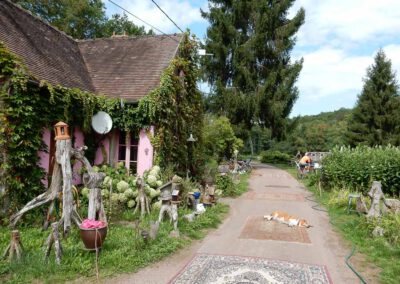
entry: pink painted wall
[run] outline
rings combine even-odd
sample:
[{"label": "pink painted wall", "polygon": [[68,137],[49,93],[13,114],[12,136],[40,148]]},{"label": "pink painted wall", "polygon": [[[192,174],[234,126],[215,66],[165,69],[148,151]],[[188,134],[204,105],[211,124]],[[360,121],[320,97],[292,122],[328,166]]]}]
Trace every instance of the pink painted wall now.
[{"label": "pink painted wall", "polygon": [[48,186],[47,173],[48,175],[50,160],[49,162],[50,156],[50,152],[49,154],[50,147],[51,131],[48,129],[44,129],[42,139],[44,143],[45,143],[47,147],[47,151],[39,151],[38,156],[39,154],[39,166],[45,170],[46,174],[45,178],[42,180],[43,184],[47,187]]},{"label": "pink painted wall", "polygon": [[[100,142],[100,146],[99,147],[96,152],[94,164],[97,165],[103,164],[107,164],[109,163],[110,145],[110,138],[111,137],[107,136]],[[101,145],[103,145],[106,152],[106,157],[103,157],[102,147]],[[106,158],[106,160],[103,159]]]},{"label": "pink painted wall", "polygon": [[[144,172],[145,171],[151,168],[153,164],[153,147],[151,144],[150,139],[147,135],[146,131],[142,129],[140,132],[139,136],[138,151],[138,155],[137,174],[141,176],[142,176]],[[154,133],[154,129],[153,125],[150,129],[151,134],[153,135]]]},{"label": "pink painted wall", "polygon": [[[82,178],[80,173],[81,167],[82,169],[82,164],[81,162],[76,160],[73,166],[73,184],[81,184],[82,182]],[[78,148],[84,146],[84,135],[80,128],[75,126],[74,135],[75,142],[73,146],[74,148]]]}]

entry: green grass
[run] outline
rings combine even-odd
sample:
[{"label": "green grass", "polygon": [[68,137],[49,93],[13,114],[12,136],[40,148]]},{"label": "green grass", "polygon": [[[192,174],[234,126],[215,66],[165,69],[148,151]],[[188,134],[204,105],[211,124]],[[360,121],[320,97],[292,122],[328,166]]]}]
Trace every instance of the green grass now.
[{"label": "green grass", "polygon": [[[199,239],[205,236],[207,229],[217,227],[221,222],[224,216],[229,210],[229,205],[217,204],[216,206],[209,208],[192,223],[187,222],[184,218],[179,219],[180,238],[170,238],[169,233],[173,228],[170,222],[166,221],[161,224],[157,239],[146,243],[140,238],[136,238],[136,230],[131,227],[115,224],[110,225],[105,243],[100,254],[99,263],[100,277],[104,278],[118,273],[133,272],[174,252],[179,249],[189,245],[193,239]],[[80,239],[78,229],[74,228],[68,239],[62,241],[64,252],[61,265],[56,265],[54,259],[54,252],[52,252],[51,257],[48,263],[44,263],[43,243],[50,231],[43,232],[40,228],[20,228],[21,236],[24,247],[24,256],[22,260],[9,263],[5,260],[0,260],[0,283],[29,283],[34,282],[57,283],[80,278],[86,279],[95,277],[95,254],[84,250],[83,244]],[[0,228],[0,252],[4,251],[10,240],[10,230],[6,228]],[[149,220],[156,220],[159,212],[154,212],[142,222],[141,227],[148,228]],[[188,211],[180,210],[180,217]]]},{"label": "green grass", "polygon": [[250,173],[247,173],[240,176],[240,180],[238,184],[235,185],[235,189],[234,196],[239,196],[246,192],[247,192],[249,183]]},{"label": "green grass", "polygon": [[[314,198],[327,209],[333,226],[348,240],[354,245],[355,245],[357,250],[365,255],[369,261],[381,268],[381,272],[379,278],[382,283],[394,284],[400,283],[400,244],[391,244],[383,237],[377,238],[373,238],[371,232],[371,227],[364,216],[360,216],[356,214],[347,214],[346,207],[333,204],[329,201],[335,198],[334,192],[321,190],[321,195],[316,186],[310,184],[308,177],[302,181],[313,194],[314,192]],[[296,168],[285,165],[275,165],[278,167],[286,170],[296,178]]]}]

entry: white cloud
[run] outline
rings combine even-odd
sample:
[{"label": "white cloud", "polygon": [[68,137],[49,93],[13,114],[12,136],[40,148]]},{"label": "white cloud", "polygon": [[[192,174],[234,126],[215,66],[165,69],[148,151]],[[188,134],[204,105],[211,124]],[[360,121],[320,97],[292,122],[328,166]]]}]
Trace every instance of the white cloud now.
[{"label": "white cloud", "polygon": [[[306,19],[304,24],[297,35],[298,41],[293,53],[293,58],[304,57],[304,65],[297,85],[300,91],[300,97],[294,109],[294,114],[315,114],[323,110],[333,110],[342,106],[349,107],[354,106],[357,96],[361,91],[367,67],[373,64],[374,57],[379,48],[383,48],[386,54],[392,61],[392,67],[400,77],[400,39],[397,34],[400,29],[400,1],[396,0],[325,0],[321,1],[313,0],[297,0],[289,15],[291,18],[301,6],[306,9]],[[316,106],[311,110],[306,107],[311,105]]]},{"label": "white cloud", "polygon": [[357,44],[362,44],[362,41],[389,38],[397,35],[400,28],[400,1],[396,0],[328,0],[319,1],[313,0],[297,0],[291,12],[291,17],[301,7],[305,8],[306,12],[306,18],[304,26],[301,28],[298,37],[298,44],[302,46],[332,43],[343,46]]},{"label": "white cloud", "polygon": [[305,54],[303,69],[300,75],[298,86],[301,91],[301,99],[306,100],[316,100],[323,99],[324,97],[336,95],[341,92],[355,91],[355,97],[362,86],[362,79],[365,75],[366,69],[372,62],[370,56],[347,56],[341,49],[327,48],[322,48],[311,53]]},{"label": "white cloud", "polygon": [[[197,3],[193,5],[190,1],[184,0],[158,0],[157,3],[174,21],[179,27],[185,31],[188,26],[194,23],[206,23],[204,19],[202,19],[200,12],[200,7],[206,8],[207,1],[194,1]],[[180,32],[174,25],[150,0],[146,1],[140,0],[122,0],[120,1],[115,1],[116,3],[143,20],[147,22],[164,32],[169,33],[178,33]],[[113,13],[123,13],[123,11],[108,1],[104,0],[104,1],[108,8]],[[141,26],[145,24],[128,14],[129,18],[136,24]],[[145,25],[146,29],[150,27]],[[154,31],[158,34],[160,32]]]}]

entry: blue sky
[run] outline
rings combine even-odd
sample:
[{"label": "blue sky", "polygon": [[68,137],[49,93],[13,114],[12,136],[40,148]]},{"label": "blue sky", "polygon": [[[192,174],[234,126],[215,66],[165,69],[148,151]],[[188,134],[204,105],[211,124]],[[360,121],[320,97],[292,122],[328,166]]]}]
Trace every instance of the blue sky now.
[{"label": "blue sky", "polygon": [[[367,67],[373,63],[373,58],[379,48],[383,48],[387,55],[392,61],[394,71],[400,70],[400,0],[298,0],[289,13],[289,17],[293,16],[300,7],[306,8],[306,22],[301,28],[297,36],[297,44],[292,53],[292,59],[304,59],[303,69],[297,83],[300,92],[300,96],[293,109],[291,116],[315,114],[325,111],[330,111],[345,107],[353,107],[361,90]],[[200,16],[200,8],[207,9],[207,1],[199,0],[158,0],[157,2],[182,29],[188,28],[201,39],[205,37],[207,26],[207,22]],[[150,0],[113,0],[136,15],[167,33],[180,32],[155,6]],[[107,8],[107,14],[122,13],[121,9],[104,0]],[[136,23],[142,25],[138,20],[131,18]]]}]

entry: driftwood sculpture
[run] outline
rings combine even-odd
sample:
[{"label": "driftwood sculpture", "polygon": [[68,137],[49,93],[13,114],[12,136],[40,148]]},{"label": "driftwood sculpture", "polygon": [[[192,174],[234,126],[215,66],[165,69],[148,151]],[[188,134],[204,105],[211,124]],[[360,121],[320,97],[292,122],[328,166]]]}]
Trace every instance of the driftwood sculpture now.
[{"label": "driftwood sculpture", "polygon": [[51,250],[54,244],[55,253],[56,257],[56,263],[59,264],[61,263],[62,251],[62,247],[59,236],[59,222],[55,222],[51,224],[52,230],[46,241],[45,248],[45,261],[47,261],[50,255]]},{"label": "driftwood sculpture", "polygon": [[16,257],[18,261],[21,257],[23,248],[20,238],[20,234],[18,230],[13,230],[11,233],[11,241],[9,245],[7,247],[3,255],[3,259],[7,258],[7,255],[10,261],[14,259],[14,257]]},{"label": "driftwood sculpture", "polygon": [[71,225],[71,220],[77,225],[79,226],[81,219],[75,208],[71,189],[72,187],[72,173],[70,161],[72,156],[83,163],[89,172],[93,172],[91,165],[84,156],[84,150],[88,149],[84,147],[77,149],[73,149],[71,146],[71,139],[66,140],[58,140],[56,143],[56,162],[54,166],[51,183],[47,191],[44,193],[38,196],[29,202],[18,212],[11,217],[10,222],[11,226],[15,227],[20,218],[27,212],[42,205],[52,202],[62,194],[63,198],[62,202],[63,208],[63,213],[59,224],[63,223],[65,235],[69,232]]},{"label": "driftwood sculpture", "polygon": [[101,191],[100,187],[105,177],[105,173],[96,173],[91,172],[84,174],[83,179],[84,184],[90,190],[89,197],[88,215],[88,219],[94,220],[98,220],[102,221],[107,222],[106,214],[104,208],[102,201]]},{"label": "driftwood sculpture", "polygon": [[[68,134],[68,126],[64,123],[59,123],[55,125],[56,137],[56,162],[53,169],[52,181],[47,191],[26,204],[21,210],[12,216],[10,222],[12,227],[15,227],[17,222],[25,213],[46,203],[53,202],[62,194],[62,215],[59,221],[52,224],[52,231],[47,239],[46,246],[46,259],[48,258],[53,244],[56,252],[56,262],[60,264],[62,251],[61,244],[59,238],[59,226],[63,227],[64,236],[67,236],[70,230],[73,221],[78,227],[82,221],[76,210],[76,206],[74,203],[72,191],[72,179],[71,156],[83,163],[89,173],[84,176],[85,181],[90,190],[89,217],[99,218],[105,222],[105,215],[103,206],[101,200],[99,185],[106,176],[102,173],[95,173],[87,159],[84,156],[84,151],[88,148],[84,146],[78,149],[73,149],[71,145],[71,140]],[[51,211],[54,205],[51,204],[49,211]]]},{"label": "driftwood sculpture", "polygon": [[147,214],[150,214],[150,209],[149,204],[150,202],[145,192],[144,188],[145,184],[143,178],[139,176],[137,179],[136,183],[138,190],[138,201],[134,210],[134,214],[135,213],[139,210],[140,207],[141,217],[142,218],[143,218],[147,212]]}]

